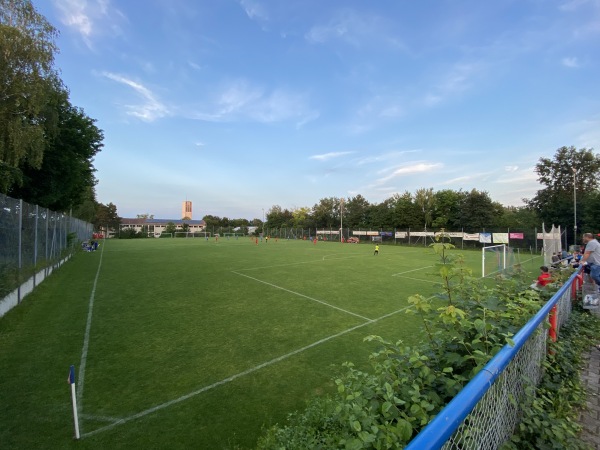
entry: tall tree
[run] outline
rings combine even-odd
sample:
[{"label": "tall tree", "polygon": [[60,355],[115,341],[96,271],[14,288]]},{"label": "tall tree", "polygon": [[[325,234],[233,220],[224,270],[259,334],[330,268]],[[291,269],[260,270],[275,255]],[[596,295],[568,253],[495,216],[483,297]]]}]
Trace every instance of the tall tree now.
[{"label": "tall tree", "polygon": [[489,229],[495,226],[494,217],[497,217],[497,211],[488,193],[484,191],[479,191],[473,188],[466,196],[462,205],[461,214],[461,221],[463,226],[466,231],[478,231],[486,228]]},{"label": "tall tree", "polygon": [[16,183],[22,183],[21,167],[24,163],[34,168],[39,168],[42,163],[45,144],[44,139],[45,131],[41,114],[48,101],[49,94],[59,82],[53,66],[56,49],[55,40],[58,31],[37,11],[30,0],[0,0],[0,191],[5,193]]},{"label": "tall tree", "polygon": [[394,194],[391,198],[394,204],[393,221],[394,221],[393,226],[400,229],[409,229],[416,230],[422,228],[421,213],[419,207],[415,204],[413,196],[410,192],[406,191],[402,195],[398,194]]},{"label": "tall tree", "polygon": [[320,199],[319,203],[313,206],[312,214],[314,221],[314,225],[318,228],[339,228],[340,222],[340,199],[333,197]]},{"label": "tall tree", "polygon": [[121,220],[117,212],[117,207],[113,203],[109,203],[106,205],[100,203],[97,205],[96,214],[93,223],[97,229],[108,227],[108,230],[116,230],[120,227]]},{"label": "tall tree", "polygon": [[466,196],[466,192],[446,189],[434,193],[434,208],[432,224],[433,228],[440,228],[453,229],[457,230],[461,228],[461,206]]},{"label": "tall tree", "polygon": [[292,226],[298,228],[311,227],[310,219],[311,211],[310,207],[299,207],[292,210]]},{"label": "tall tree", "polygon": [[434,208],[435,200],[433,188],[421,188],[416,191],[414,199],[415,204],[418,206],[422,214],[422,222],[425,228],[431,225]]},{"label": "tall tree", "polygon": [[358,194],[344,202],[344,227],[357,228],[363,228],[368,227],[369,220],[370,204],[362,195]]},{"label": "tall tree", "polygon": [[544,187],[530,200],[525,201],[537,212],[542,220],[548,225],[554,224],[566,227],[570,241],[573,241],[575,195],[577,199],[577,229],[593,227],[596,223],[588,223],[584,220],[591,217],[587,210],[591,206],[587,198],[599,188],[600,156],[591,149],[583,148],[578,150],[572,146],[558,148],[552,159],[548,158],[541,158],[535,168],[539,181]]},{"label": "tall tree", "polygon": [[85,200],[86,192],[97,183],[94,174],[93,159],[102,147],[103,133],[95,124],[95,120],[88,117],[82,110],[71,105],[66,90],[57,90],[52,93],[52,101],[44,114],[45,126],[48,130],[45,136],[45,147],[43,159],[39,169],[26,163],[21,163],[22,186],[14,185],[9,194],[54,210],[66,210],[76,207]]}]

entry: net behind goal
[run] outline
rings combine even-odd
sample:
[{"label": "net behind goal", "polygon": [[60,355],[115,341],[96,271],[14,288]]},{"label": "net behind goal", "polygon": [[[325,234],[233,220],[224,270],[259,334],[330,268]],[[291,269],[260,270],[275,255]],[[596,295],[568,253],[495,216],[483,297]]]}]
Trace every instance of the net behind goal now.
[{"label": "net behind goal", "polygon": [[482,248],[482,277],[486,277],[492,275],[497,274],[512,268],[515,263],[515,261],[513,249],[503,244],[499,245],[489,246]]}]

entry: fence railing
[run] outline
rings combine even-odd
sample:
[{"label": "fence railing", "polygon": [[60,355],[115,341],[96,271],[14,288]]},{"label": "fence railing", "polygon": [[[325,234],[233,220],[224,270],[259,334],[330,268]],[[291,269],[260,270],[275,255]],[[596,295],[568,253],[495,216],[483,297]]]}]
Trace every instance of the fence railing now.
[{"label": "fence railing", "polygon": [[[66,214],[52,211],[48,209],[0,194],[0,317],[13,306],[12,302],[20,303],[23,296],[22,285],[29,280],[35,286],[43,276],[47,275],[52,268],[64,258],[65,252],[70,244],[74,244],[91,237],[93,226],[89,223],[73,218]],[[8,304],[2,300],[11,294],[13,298]]]},{"label": "fence railing", "polygon": [[541,309],[513,338],[514,346],[506,345],[405,448],[409,450],[442,449],[457,449],[464,450],[497,449],[511,437],[522,416],[520,408],[528,387],[536,386],[542,377],[542,366],[547,354],[547,332],[545,325],[551,312],[556,315],[556,334],[570,316],[572,303],[572,286],[579,274],[575,272],[569,279]]}]

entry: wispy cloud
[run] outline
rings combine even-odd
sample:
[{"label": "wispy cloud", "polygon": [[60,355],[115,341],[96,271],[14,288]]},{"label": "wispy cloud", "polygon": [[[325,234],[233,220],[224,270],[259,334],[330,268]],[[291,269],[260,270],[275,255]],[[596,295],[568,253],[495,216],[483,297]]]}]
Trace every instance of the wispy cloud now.
[{"label": "wispy cloud", "polygon": [[125,15],[111,4],[110,0],[52,0],[55,7],[59,12],[60,16],[60,21],[65,25],[80,34],[82,39],[89,48],[93,47],[92,39],[94,35],[106,33],[106,30],[110,30],[111,34],[120,34],[121,30],[119,23],[126,19]]},{"label": "wispy cloud", "polygon": [[269,19],[268,14],[264,5],[254,0],[240,0],[240,4],[249,18],[253,20],[258,19],[258,20],[265,21]]},{"label": "wispy cloud", "polygon": [[360,166],[361,165],[369,164],[380,163],[384,162],[389,163],[390,161],[399,160],[407,154],[416,153],[420,152],[421,150],[415,149],[411,150],[393,151],[371,156],[363,157],[356,159],[355,163]]},{"label": "wispy cloud", "polygon": [[213,98],[209,106],[191,112],[186,115],[194,119],[213,122],[222,122],[240,120],[250,120],[265,123],[271,123],[294,120],[298,128],[319,117],[319,113],[308,106],[306,96],[283,88],[277,88],[270,90],[252,84],[244,80],[239,80],[228,84],[221,88]]},{"label": "wispy cloud", "polygon": [[309,159],[321,161],[324,161],[355,153],[351,151],[346,151],[344,152],[331,152],[323,154],[313,155],[309,157]]},{"label": "wispy cloud", "polygon": [[402,40],[393,31],[393,27],[390,26],[385,18],[371,14],[358,13],[355,11],[347,9],[339,12],[334,15],[328,23],[313,26],[305,35],[305,39],[312,44],[323,44],[330,41],[340,41],[353,46],[358,47],[384,44],[388,47],[406,50],[406,47]]},{"label": "wispy cloud", "polygon": [[475,82],[475,78],[483,72],[484,66],[481,62],[473,61],[471,62],[464,62],[456,63],[448,69],[446,73],[442,75],[424,95],[420,102],[423,106],[430,107],[435,106],[450,97],[459,95],[470,89]]},{"label": "wispy cloud", "polygon": [[397,166],[391,169],[386,169],[380,172],[380,174],[386,174],[377,180],[377,184],[383,184],[393,179],[405,176],[430,172],[440,169],[444,166],[442,163],[420,162],[413,162],[405,165]]},{"label": "wispy cloud", "polygon": [[576,57],[566,57],[561,60],[562,65],[569,68],[578,68],[580,67],[580,63]]},{"label": "wispy cloud", "polygon": [[505,168],[504,168],[506,172],[514,172],[518,171],[519,167],[520,166],[514,165],[508,165],[510,166],[505,166]]},{"label": "wispy cloud", "polygon": [[166,116],[171,115],[169,108],[159,100],[157,96],[152,91],[142,84],[138,82],[118,74],[103,71],[102,75],[111,80],[129,87],[133,90],[142,101],[138,104],[132,105],[124,105],[126,109],[126,113],[131,116],[135,117],[144,121],[151,122],[155,120]]}]

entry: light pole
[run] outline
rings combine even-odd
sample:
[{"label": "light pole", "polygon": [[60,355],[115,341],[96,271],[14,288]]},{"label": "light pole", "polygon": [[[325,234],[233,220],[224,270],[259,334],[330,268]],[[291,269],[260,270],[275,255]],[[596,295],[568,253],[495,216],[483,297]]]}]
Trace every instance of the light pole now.
[{"label": "light pole", "polygon": [[343,208],[344,200],[342,197],[340,200],[340,242],[343,242]]},{"label": "light pole", "polygon": [[265,236],[265,217],[264,208],[262,208],[263,217],[262,228],[262,232],[264,238]]},{"label": "light pole", "polygon": [[573,185],[574,207],[574,245],[577,245],[577,219],[576,188],[576,179],[577,171],[574,167],[572,168],[573,174]]}]

